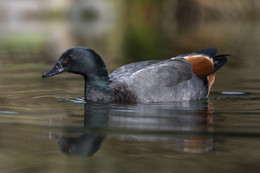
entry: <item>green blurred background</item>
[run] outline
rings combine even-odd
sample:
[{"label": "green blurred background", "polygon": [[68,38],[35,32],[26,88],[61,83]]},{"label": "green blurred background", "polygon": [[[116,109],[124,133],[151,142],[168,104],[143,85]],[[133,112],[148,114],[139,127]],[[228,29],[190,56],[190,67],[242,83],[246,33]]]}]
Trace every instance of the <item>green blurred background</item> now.
[{"label": "green blurred background", "polygon": [[[258,53],[260,29],[259,30],[260,2],[256,0],[220,0],[216,1],[204,0],[94,0],[0,0],[0,50],[1,64],[10,62],[37,63],[53,63],[64,50],[71,47],[80,45],[90,47],[100,54],[104,59],[110,71],[123,64],[130,62],[154,58],[159,59],[169,58],[180,53],[192,52],[207,47],[217,47],[223,53],[231,53],[235,58],[231,60],[232,66],[241,66],[252,62],[248,59],[254,59],[259,63]],[[243,64],[237,61],[243,61]]]}]

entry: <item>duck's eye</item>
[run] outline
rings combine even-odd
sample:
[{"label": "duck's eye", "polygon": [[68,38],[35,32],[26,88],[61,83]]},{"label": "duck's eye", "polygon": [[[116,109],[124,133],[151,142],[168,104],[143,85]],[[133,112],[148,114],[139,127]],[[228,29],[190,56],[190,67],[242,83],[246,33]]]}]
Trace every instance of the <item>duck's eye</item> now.
[{"label": "duck's eye", "polygon": [[68,55],[67,58],[68,59],[70,60],[74,57],[72,55]]}]

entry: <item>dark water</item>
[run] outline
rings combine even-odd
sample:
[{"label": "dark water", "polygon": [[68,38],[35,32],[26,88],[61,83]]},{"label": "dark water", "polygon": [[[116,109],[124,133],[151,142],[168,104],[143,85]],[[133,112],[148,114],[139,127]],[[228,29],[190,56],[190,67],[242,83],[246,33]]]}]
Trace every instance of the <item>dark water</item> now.
[{"label": "dark water", "polygon": [[[34,10],[30,11],[36,19],[21,16],[11,12],[1,18],[1,24],[0,66],[0,172],[118,172],[259,172],[260,166],[260,95],[259,54],[258,47],[260,43],[258,1],[222,1],[214,5],[200,0],[193,4],[164,0],[161,4],[157,1],[145,2],[134,1],[114,4],[113,0],[105,5],[90,3],[95,10],[86,10],[80,22],[74,19],[80,14],[74,12],[78,7],[77,2],[66,8],[64,16],[62,10],[49,9],[50,14],[42,10],[43,17]],[[216,80],[209,99],[189,102],[156,104],[85,104],[82,100],[84,83],[81,77],[71,74],[63,74],[47,79],[42,79],[41,74],[50,68],[64,49],[78,45],[88,46],[96,50],[104,59],[110,72],[124,63],[157,57],[165,58],[207,47],[218,47],[221,53],[230,53],[229,62],[217,73]],[[30,8],[39,8],[35,2]],[[15,4],[10,3],[7,7],[11,9]],[[214,6],[212,13],[206,9]],[[107,15],[108,10],[113,10],[113,14]],[[188,10],[182,15],[186,4]],[[166,10],[172,6],[171,11]],[[153,16],[148,15],[152,11]]]},{"label": "dark water", "polygon": [[[44,88],[32,90],[33,85],[23,88],[20,83],[18,86],[6,85],[7,91],[1,94],[1,130],[1,150],[1,171],[6,172],[115,172],[137,172],[141,171],[158,172],[184,172],[188,171],[197,172],[203,172],[209,170],[216,172],[222,171],[229,172],[240,172],[244,170],[255,172],[259,169],[260,122],[259,113],[259,94],[242,92],[214,92],[209,100],[205,100],[190,102],[159,104],[121,104],[95,104],[73,103],[82,101],[76,99],[70,100],[59,96],[69,97],[66,88]],[[51,85],[48,81],[44,86]],[[58,78],[60,82],[66,79]]]}]

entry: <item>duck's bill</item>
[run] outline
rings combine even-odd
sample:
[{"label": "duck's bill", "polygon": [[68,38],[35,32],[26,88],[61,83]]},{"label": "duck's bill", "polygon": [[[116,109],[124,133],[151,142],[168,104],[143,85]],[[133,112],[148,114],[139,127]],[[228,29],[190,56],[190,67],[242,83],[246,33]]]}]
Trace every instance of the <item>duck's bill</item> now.
[{"label": "duck's bill", "polygon": [[52,69],[42,75],[43,78],[48,77],[50,77],[61,73],[65,71],[63,67],[61,66],[59,62],[57,62]]}]

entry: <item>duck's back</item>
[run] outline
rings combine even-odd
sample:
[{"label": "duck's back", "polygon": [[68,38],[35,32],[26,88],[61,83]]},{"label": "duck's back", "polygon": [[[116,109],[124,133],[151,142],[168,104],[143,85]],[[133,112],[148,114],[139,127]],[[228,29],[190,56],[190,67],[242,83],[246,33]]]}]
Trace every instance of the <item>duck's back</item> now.
[{"label": "duck's back", "polygon": [[201,79],[200,79],[192,72],[192,68],[190,63],[183,58],[174,58],[176,59],[162,60],[164,61],[155,60],[139,62],[126,65],[121,67],[110,74],[109,77],[111,81],[111,86],[115,91],[115,100],[123,101],[142,102],[168,102],[173,101],[192,100],[201,98],[206,96],[207,92],[207,88],[204,85]]}]

